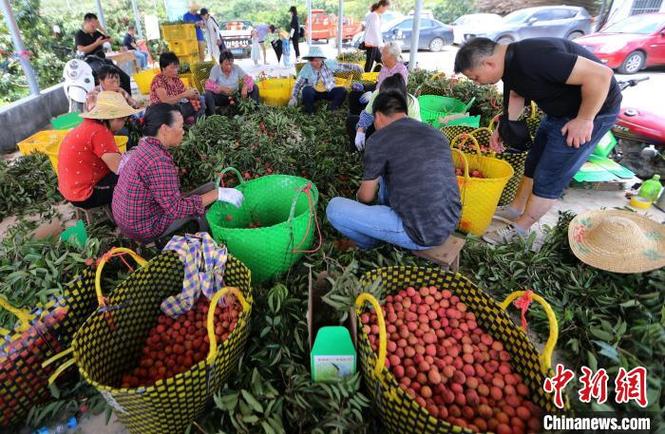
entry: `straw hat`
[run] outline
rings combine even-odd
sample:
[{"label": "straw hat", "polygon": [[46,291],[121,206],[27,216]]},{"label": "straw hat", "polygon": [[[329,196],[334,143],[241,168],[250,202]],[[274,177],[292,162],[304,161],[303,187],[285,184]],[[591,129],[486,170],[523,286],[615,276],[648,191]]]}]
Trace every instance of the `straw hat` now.
[{"label": "straw hat", "polygon": [[327,58],[324,54],[321,48],[317,46],[313,46],[312,48],[311,46],[307,56],[303,56],[302,58],[308,60],[310,60],[316,58],[326,59]]},{"label": "straw hat", "polygon": [[650,271],[665,266],[665,225],[659,224],[648,218],[629,211],[611,210],[595,210],[585,212],[576,216],[571,222],[569,226],[568,236],[571,249],[580,260],[596,268],[617,273],[638,273]]},{"label": "straw hat", "polygon": [[135,109],[131,107],[120,93],[112,91],[101,91],[98,95],[94,108],[89,112],[81,114],[81,117],[92,119],[107,120],[128,117],[142,111],[142,109]]}]

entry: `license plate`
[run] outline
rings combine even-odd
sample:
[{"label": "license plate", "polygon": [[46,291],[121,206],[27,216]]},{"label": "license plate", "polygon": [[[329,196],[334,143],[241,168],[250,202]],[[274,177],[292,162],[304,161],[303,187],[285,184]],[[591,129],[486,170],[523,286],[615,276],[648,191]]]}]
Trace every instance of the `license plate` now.
[{"label": "license plate", "polygon": [[233,41],[229,41],[225,42],[226,46],[229,48],[243,48],[249,46],[249,42],[245,40],[235,40]]}]

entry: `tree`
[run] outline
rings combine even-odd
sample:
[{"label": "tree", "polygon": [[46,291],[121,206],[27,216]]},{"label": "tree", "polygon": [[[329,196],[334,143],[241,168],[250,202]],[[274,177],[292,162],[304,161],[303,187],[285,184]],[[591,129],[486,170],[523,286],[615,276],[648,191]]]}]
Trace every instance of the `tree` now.
[{"label": "tree", "polygon": [[436,19],[445,23],[451,23],[460,16],[471,13],[476,12],[476,0],[444,0],[433,6],[433,13]]}]

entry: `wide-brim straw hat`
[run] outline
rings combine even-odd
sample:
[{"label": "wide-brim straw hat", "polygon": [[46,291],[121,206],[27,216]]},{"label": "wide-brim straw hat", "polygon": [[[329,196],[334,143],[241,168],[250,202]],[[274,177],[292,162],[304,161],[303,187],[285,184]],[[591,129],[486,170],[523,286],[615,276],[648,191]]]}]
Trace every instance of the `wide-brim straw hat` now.
[{"label": "wide-brim straw hat", "polygon": [[320,47],[314,46],[315,47],[310,47],[309,53],[305,56],[301,57],[304,59],[309,60],[316,58],[327,59],[327,58]]},{"label": "wide-brim straw hat", "polygon": [[82,113],[80,117],[92,119],[107,120],[128,117],[142,111],[142,109],[135,109],[131,107],[120,93],[112,91],[103,91],[98,94],[95,106],[92,110],[86,113]]},{"label": "wide-brim straw hat", "polygon": [[578,215],[570,222],[568,234],[569,242],[572,251],[581,261],[596,268],[617,273],[641,273],[657,269],[665,266],[665,226],[641,215],[629,211],[613,210],[596,210],[584,212]]}]

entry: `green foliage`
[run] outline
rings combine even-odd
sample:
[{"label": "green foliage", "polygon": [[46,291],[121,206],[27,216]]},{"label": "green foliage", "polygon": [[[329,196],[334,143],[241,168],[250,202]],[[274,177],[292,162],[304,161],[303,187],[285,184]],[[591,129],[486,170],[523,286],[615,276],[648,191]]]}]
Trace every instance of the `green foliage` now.
[{"label": "green foliage", "polygon": [[44,154],[36,153],[18,159],[11,163],[0,160],[0,220],[10,215],[19,215],[35,211],[46,210],[54,203],[62,200],[57,188],[57,180],[49,160]]},{"label": "green foliage", "polygon": [[476,11],[476,0],[443,0],[441,1],[437,1],[433,7],[432,11],[436,19],[449,24],[459,17],[466,14],[473,13]]}]

